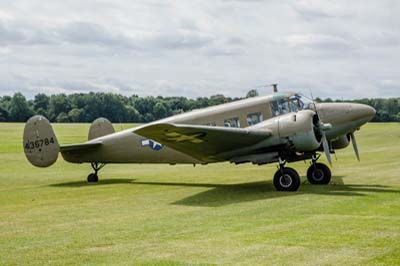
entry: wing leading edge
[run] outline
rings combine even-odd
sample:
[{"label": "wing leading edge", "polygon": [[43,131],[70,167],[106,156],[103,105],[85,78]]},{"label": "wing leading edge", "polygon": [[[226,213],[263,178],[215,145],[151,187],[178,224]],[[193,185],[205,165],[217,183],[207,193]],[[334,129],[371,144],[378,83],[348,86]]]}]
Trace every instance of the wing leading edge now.
[{"label": "wing leading edge", "polygon": [[134,131],[134,133],[161,143],[175,150],[179,151],[205,162],[211,162],[227,160],[226,155],[221,155],[235,150],[254,145],[271,135],[270,131],[263,130],[235,128],[208,126],[175,124],[165,123],[157,123],[146,126]]}]

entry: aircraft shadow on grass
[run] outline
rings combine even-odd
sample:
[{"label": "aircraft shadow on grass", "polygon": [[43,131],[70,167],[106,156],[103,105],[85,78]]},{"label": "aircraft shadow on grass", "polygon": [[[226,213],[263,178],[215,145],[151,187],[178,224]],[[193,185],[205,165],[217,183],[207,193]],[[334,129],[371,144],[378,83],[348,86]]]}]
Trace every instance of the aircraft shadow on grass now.
[{"label": "aircraft shadow on grass", "polygon": [[[274,187],[272,181],[253,182],[234,184],[189,183],[169,182],[134,181],[136,179],[104,179],[95,184],[90,184],[85,181],[81,181],[53,184],[49,186],[58,187],[78,187],[119,184],[142,185],[164,186],[185,187],[190,187],[211,188],[207,190],[174,202],[171,204],[191,206],[216,207],[243,202],[282,197],[294,196],[304,194],[313,194],[339,196],[364,196],[370,193],[400,193],[400,190],[389,186],[377,185],[349,184],[344,184],[343,180],[343,176],[333,176],[331,184],[327,185],[312,185],[305,181],[300,191],[294,192],[277,192]],[[301,180],[307,180],[304,176]]]},{"label": "aircraft shadow on grass", "polygon": [[98,181],[100,182],[94,183],[89,183],[86,181],[78,181],[68,182],[62,183],[52,184],[49,186],[56,187],[80,187],[95,186],[99,186],[117,184],[132,184],[135,179],[124,179],[119,178],[115,179],[102,179]]}]

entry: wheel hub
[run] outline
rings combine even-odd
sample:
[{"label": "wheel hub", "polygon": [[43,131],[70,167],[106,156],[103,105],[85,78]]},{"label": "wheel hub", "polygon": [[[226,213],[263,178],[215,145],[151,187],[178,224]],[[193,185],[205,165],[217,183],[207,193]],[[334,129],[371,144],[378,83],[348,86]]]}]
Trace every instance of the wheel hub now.
[{"label": "wheel hub", "polygon": [[284,175],[280,177],[279,182],[282,187],[287,188],[291,186],[293,181],[292,180],[291,176],[287,174],[284,174]]},{"label": "wheel hub", "polygon": [[317,181],[319,181],[323,180],[324,176],[324,172],[320,169],[315,169],[312,174],[313,179]]}]

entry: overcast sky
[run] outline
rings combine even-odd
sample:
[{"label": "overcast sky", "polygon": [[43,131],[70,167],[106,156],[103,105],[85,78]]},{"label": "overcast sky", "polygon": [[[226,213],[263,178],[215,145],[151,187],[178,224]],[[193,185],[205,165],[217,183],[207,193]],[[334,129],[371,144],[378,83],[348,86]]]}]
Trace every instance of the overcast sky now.
[{"label": "overcast sky", "polygon": [[[311,88],[314,96],[340,98],[383,97],[400,96],[400,0],[323,0],[317,1],[263,0],[201,0],[197,1],[147,0],[62,0],[0,0],[0,96],[20,91],[30,98],[38,92],[53,93],[66,93],[96,91],[113,92],[125,94],[199,97],[221,93],[228,96],[243,96],[250,89],[266,84],[279,83],[281,89],[299,91],[308,94]],[[269,93],[272,89],[258,88],[263,93]]]}]

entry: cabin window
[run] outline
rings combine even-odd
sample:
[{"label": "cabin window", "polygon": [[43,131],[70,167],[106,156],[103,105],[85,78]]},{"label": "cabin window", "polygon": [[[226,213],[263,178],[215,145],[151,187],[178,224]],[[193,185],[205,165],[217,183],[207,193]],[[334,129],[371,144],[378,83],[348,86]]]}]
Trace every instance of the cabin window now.
[{"label": "cabin window", "polygon": [[232,127],[239,128],[240,126],[240,122],[238,117],[233,117],[235,118],[231,118],[224,120],[224,126],[227,127]]},{"label": "cabin window", "polygon": [[216,126],[216,122],[210,122],[208,123],[204,124],[207,126]]},{"label": "cabin window", "polygon": [[263,117],[261,113],[259,112],[255,113],[252,113],[248,115],[247,116],[247,122],[248,126],[254,125],[261,122],[262,120],[263,122]]}]

